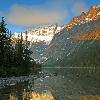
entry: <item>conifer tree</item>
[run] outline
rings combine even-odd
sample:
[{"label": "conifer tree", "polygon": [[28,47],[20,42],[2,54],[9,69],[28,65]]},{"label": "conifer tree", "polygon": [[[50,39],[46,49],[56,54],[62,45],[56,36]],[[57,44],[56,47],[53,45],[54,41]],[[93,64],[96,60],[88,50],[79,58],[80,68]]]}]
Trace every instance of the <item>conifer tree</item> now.
[{"label": "conifer tree", "polygon": [[6,26],[4,19],[4,17],[2,17],[2,21],[0,23],[0,65],[3,66],[3,62],[4,54],[4,47],[6,39],[7,39],[6,34],[6,30],[5,26]]},{"label": "conifer tree", "polygon": [[32,58],[31,57],[32,52],[30,51],[28,41],[27,30],[25,33],[25,40],[24,53],[23,57],[24,59],[24,66],[26,67],[24,67],[26,74],[29,70],[30,73],[30,68],[32,67],[31,62]]},{"label": "conifer tree", "polygon": [[13,61],[12,57],[13,59],[13,47],[11,43],[11,31],[9,31],[6,27],[5,20],[3,16],[2,19],[0,23],[0,66],[2,71],[3,69],[3,73],[6,75],[9,69],[12,65],[11,64]]},{"label": "conifer tree", "polygon": [[[10,39],[10,35],[8,29],[6,27],[5,21],[3,16],[0,24],[0,65],[3,66],[9,65],[8,59],[11,59],[9,57],[11,56],[7,54],[10,53],[11,48],[11,44],[9,43],[11,42]],[[9,52],[8,53],[8,51],[9,51]]]},{"label": "conifer tree", "polygon": [[22,66],[23,58],[23,51],[24,47],[23,42],[22,32],[21,35],[18,35],[18,38],[15,45],[15,59],[16,65],[17,67],[20,66],[18,67]]},{"label": "conifer tree", "polygon": [[34,69],[34,72],[38,73],[36,72],[38,72],[38,68],[40,69],[41,66],[38,64],[36,64],[36,63],[31,57],[32,52],[30,51],[29,46],[27,32],[25,32],[25,34],[26,36],[24,41],[22,33],[19,35],[18,34],[18,38],[15,44],[15,46],[11,39],[12,36],[11,31],[9,31],[6,27],[5,21],[3,16],[0,24],[0,76],[8,76],[17,75],[17,76],[21,75],[25,75],[30,73],[30,69]]}]

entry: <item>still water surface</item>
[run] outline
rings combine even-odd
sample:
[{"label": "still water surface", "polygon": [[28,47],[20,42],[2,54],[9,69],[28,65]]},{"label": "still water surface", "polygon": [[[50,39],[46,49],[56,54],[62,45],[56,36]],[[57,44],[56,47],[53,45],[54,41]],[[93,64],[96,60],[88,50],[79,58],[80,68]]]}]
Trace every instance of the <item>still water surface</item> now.
[{"label": "still water surface", "polygon": [[31,76],[24,77],[18,78],[17,79],[13,77],[14,78],[6,79],[0,79],[0,100],[100,100],[100,96],[99,98],[100,92],[100,69],[96,68],[63,68],[61,67],[51,68],[47,67],[49,68],[43,68],[43,72],[40,72],[38,76],[38,78]]}]

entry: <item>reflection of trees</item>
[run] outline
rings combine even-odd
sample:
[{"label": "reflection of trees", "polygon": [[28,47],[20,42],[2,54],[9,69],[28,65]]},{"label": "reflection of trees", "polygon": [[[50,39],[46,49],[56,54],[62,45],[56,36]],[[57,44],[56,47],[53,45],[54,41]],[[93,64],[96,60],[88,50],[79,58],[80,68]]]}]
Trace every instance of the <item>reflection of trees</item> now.
[{"label": "reflection of trees", "polygon": [[24,92],[22,96],[23,97],[19,99],[19,98],[13,95],[10,95],[10,100],[54,100],[54,97],[52,95],[45,93],[31,92],[32,91],[28,92]]},{"label": "reflection of trees", "polygon": [[[9,100],[10,97],[13,98],[13,96],[19,100],[23,100],[22,96],[24,91],[26,91],[24,90],[28,91],[29,82],[27,80],[26,82],[22,82],[18,83],[17,84],[13,86],[9,86],[3,89],[0,89],[0,98],[1,96],[0,100]],[[15,99],[14,100],[16,100],[17,100],[17,99]],[[33,82],[33,84],[34,84],[34,83]],[[12,100],[13,99],[10,99]]]}]

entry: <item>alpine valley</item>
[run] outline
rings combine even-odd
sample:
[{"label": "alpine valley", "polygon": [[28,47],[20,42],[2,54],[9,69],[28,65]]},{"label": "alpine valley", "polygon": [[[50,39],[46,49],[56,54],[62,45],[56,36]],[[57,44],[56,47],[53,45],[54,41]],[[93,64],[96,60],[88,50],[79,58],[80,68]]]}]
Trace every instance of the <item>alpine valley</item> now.
[{"label": "alpine valley", "polygon": [[[9,1],[7,6],[13,1],[17,1],[13,3],[15,4],[19,1],[22,6],[15,5],[11,8],[11,12],[6,9],[10,9],[8,7],[6,8],[6,2],[4,2],[4,9],[7,10],[9,17],[13,15],[11,20],[15,19],[14,22],[17,22],[12,28],[16,27],[15,30],[20,30],[20,25],[24,26],[26,22],[28,28],[21,32],[12,34],[10,30],[5,27],[6,26],[4,17],[1,18],[0,27],[0,100],[100,100],[100,6],[99,0],[42,0],[7,0]],[[74,15],[73,7],[77,8],[82,11],[85,5],[84,4],[88,7],[92,5],[95,5],[85,12],[81,12],[78,16],[73,17],[67,24],[64,24],[66,19],[67,20]],[[55,24],[51,24],[43,25],[40,23],[51,22],[56,23],[56,18],[58,23],[60,23],[60,19],[63,19],[63,25]],[[69,11],[68,12],[68,19],[62,16],[65,12]],[[98,6],[91,2],[99,3]],[[2,5],[2,1],[8,1],[6,0],[1,0],[0,4]],[[52,13],[55,17],[57,17],[53,19]],[[75,10],[75,14],[79,13]],[[2,7],[0,6],[0,12]],[[63,11],[64,13],[58,13]],[[40,26],[34,26],[38,24]],[[14,15],[11,13],[12,12],[14,12]],[[48,22],[49,18],[51,20]],[[36,6],[36,9],[33,7]],[[18,16],[18,20],[16,19]],[[17,12],[16,7],[18,10]],[[18,25],[18,27],[15,26]],[[20,16],[21,13],[21,18]],[[33,26],[30,25],[35,25]]]},{"label": "alpine valley", "polygon": [[[29,43],[29,47],[32,52],[32,59],[33,57],[35,61],[40,62],[41,61],[42,63],[42,59],[43,61],[47,58],[43,57],[43,53],[46,48],[47,48],[51,41],[54,35],[58,33],[59,31],[60,33],[60,30],[65,26],[59,26],[56,24],[52,25],[48,25],[38,26],[34,28],[29,28],[27,31],[27,39]],[[23,39],[24,41],[26,37],[26,36],[25,32],[24,32],[16,33],[16,32],[11,36],[13,37],[11,37],[14,43],[15,43],[18,38],[21,38],[21,33],[22,33]]]},{"label": "alpine valley", "polygon": [[[67,24],[63,26],[56,25],[47,25],[36,28],[32,28],[27,31],[28,35],[28,40],[30,43],[30,48],[33,53],[32,56],[36,61],[42,63],[43,65],[47,65],[52,66],[52,65],[59,66],[70,66],[74,67],[79,66],[83,67],[83,66],[87,67],[94,66],[99,66],[100,64],[100,24],[100,5],[96,6],[92,6],[87,12],[83,12],[78,16],[75,17],[71,20]],[[17,39],[19,33],[15,33],[12,37],[13,40]],[[25,34],[23,31],[23,39],[25,39]]]}]

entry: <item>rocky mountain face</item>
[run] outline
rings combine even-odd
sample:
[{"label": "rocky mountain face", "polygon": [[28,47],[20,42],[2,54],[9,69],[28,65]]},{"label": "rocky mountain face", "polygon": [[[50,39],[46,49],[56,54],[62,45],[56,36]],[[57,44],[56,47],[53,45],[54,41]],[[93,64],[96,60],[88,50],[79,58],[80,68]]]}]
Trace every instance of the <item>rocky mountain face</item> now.
[{"label": "rocky mountain face", "polygon": [[87,67],[86,66],[90,67],[93,66],[99,66],[100,64],[100,30],[100,5],[98,6],[94,6],[89,9],[89,11],[88,11],[84,13],[84,12],[79,16],[74,17],[60,32],[53,37],[53,39],[48,47],[45,51],[44,56],[45,54],[46,60],[44,62],[45,65],[56,65],[71,66],[75,66],[79,67],[83,66]]},{"label": "rocky mountain face", "polygon": [[[39,27],[33,28],[28,29],[27,32],[28,39],[26,40],[28,40],[30,44],[30,48],[33,53],[32,56],[38,63],[39,61],[42,56],[44,51],[48,46],[52,39],[54,35],[58,33],[63,27],[64,26],[59,26],[55,24],[56,25],[47,25]],[[20,38],[20,34],[22,33],[15,33],[12,37],[13,42],[14,42],[19,38]],[[25,40],[26,36],[25,32],[22,32],[23,40]],[[18,36],[19,34],[19,37]]]},{"label": "rocky mountain face", "polygon": [[[64,26],[59,26],[55,24],[56,25],[47,25],[34,28],[31,28],[27,30],[28,41],[32,44],[33,43],[44,41],[46,44],[49,44],[55,34],[59,32],[62,28]],[[18,38],[18,34],[19,34],[19,39],[20,37],[20,33],[13,33],[15,34],[12,36],[12,40],[16,40]],[[25,32],[22,32],[23,40],[25,40],[26,36]]]},{"label": "rocky mountain face", "polygon": [[97,20],[100,19],[100,6],[94,6],[90,8],[89,11],[85,12],[82,12],[80,16],[78,16],[74,17],[71,21],[69,21],[65,28],[71,28],[75,25],[80,25],[88,22],[93,20]]}]

